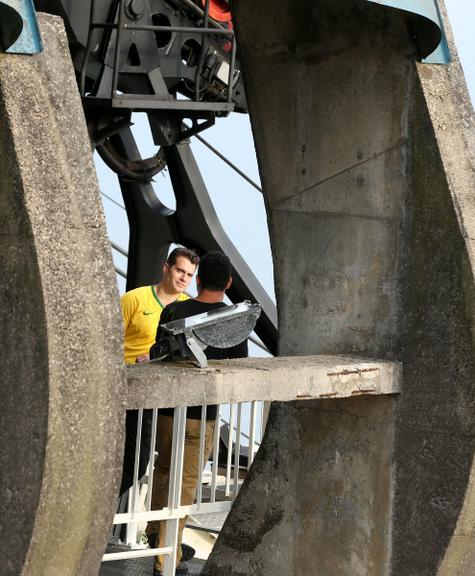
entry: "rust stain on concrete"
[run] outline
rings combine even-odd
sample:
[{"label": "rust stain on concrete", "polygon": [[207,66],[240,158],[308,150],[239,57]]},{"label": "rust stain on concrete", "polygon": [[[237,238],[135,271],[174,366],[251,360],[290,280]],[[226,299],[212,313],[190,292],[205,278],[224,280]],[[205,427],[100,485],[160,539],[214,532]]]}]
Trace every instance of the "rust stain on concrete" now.
[{"label": "rust stain on concrete", "polygon": [[327,376],[331,377],[332,376],[345,376],[353,374],[360,374],[370,372],[379,371],[380,369],[376,367],[374,368],[369,368],[353,370],[344,370],[340,372],[327,373]]}]

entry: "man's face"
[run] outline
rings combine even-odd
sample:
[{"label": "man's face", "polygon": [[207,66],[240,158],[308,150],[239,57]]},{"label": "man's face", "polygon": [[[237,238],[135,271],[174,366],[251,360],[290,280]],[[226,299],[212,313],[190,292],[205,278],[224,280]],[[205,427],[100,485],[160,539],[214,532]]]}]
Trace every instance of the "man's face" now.
[{"label": "man's face", "polygon": [[190,283],[196,270],[196,265],[192,263],[185,256],[178,256],[174,265],[170,266],[167,264],[164,265],[164,272],[163,281],[167,286],[170,289],[178,294],[184,292]]}]

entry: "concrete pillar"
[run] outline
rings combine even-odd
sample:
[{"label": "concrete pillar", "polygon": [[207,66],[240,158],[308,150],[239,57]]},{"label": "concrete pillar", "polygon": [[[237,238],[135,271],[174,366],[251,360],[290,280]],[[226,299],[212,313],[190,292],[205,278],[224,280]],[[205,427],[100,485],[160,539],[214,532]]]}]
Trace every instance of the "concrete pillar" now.
[{"label": "concrete pillar", "polygon": [[463,574],[473,551],[472,463],[475,449],[473,303],[475,291],[472,262],[474,163],[467,149],[474,140],[473,117],[457,60],[448,67],[416,66],[414,48],[402,14],[375,4],[351,0],[331,0],[286,2],[235,0],[234,13],[262,181],[265,192],[274,257],[279,316],[281,354],[351,354],[399,360],[403,363],[402,395],[396,398],[329,400],[274,407],[261,451],[204,571],[208,576],[279,575],[357,576]]},{"label": "concrete pillar", "polygon": [[6,576],[89,576],[97,574],[115,507],[121,469],[123,409],[125,374],[122,364],[120,315],[116,283],[88,136],[62,21],[58,17],[41,16],[40,23],[46,51],[38,56],[0,55],[0,379],[2,384],[1,423],[0,573]]}]

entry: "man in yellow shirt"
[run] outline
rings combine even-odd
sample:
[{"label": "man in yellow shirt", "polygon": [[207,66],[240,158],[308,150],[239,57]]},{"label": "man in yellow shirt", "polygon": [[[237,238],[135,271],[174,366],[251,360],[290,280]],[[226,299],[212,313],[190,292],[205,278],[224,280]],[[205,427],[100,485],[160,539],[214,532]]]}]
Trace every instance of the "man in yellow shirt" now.
[{"label": "man in yellow shirt", "polygon": [[200,259],[195,252],[183,247],[179,247],[171,252],[163,268],[163,278],[159,284],[140,287],[125,293],[121,299],[121,304],[124,328],[124,358],[128,365],[149,360],[148,352],[154,343],[161,313],[164,307],[175,301],[189,299],[184,292],[191,282]]},{"label": "man in yellow shirt", "polygon": [[[184,292],[191,282],[199,261],[198,255],[193,251],[183,247],[178,247],[171,252],[163,268],[163,276],[161,282],[157,284],[137,288],[125,293],[121,298],[124,332],[124,359],[127,364],[133,364],[149,360],[149,350],[155,342],[156,333],[162,311],[165,306],[178,300],[185,300],[189,298]],[[123,475],[120,491],[120,495],[132,485],[133,479],[134,459],[137,423],[137,411],[128,411],[126,418],[126,438],[124,456]],[[145,473],[150,453],[151,411],[145,411],[143,416],[141,452],[139,467],[139,478]]]}]

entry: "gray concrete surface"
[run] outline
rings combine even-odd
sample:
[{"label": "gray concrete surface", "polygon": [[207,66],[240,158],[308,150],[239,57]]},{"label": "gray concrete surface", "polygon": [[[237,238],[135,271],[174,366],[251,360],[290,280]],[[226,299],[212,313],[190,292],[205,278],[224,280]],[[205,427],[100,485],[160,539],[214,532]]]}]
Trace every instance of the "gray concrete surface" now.
[{"label": "gray concrete surface", "polygon": [[296,576],[425,576],[472,574],[475,507],[472,488],[475,439],[473,238],[474,208],[474,119],[457,56],[449,67],[415,65],[415,51],[401,15],[378,6],[350,0],[282,2],[239,0],[233,5],[261,177],[266,199],[274,257],[279,316],[281,355],[349,354],[402,361],[401,396],[315,401],[274,406],[262,447],[203,573],[209,576],[291,575]]},{"label": "gray concrete surface", "polygon": [[[314,365],[282,358],[261,371],[250,362],[237,361],[229,371],[218,365],[195,375],[197,403],[218,401],[232,390],[238,400],[237,378],[247,378],[246,393],[273,395],[272,381],[281,399],[305,396],[306,402],[275,402],[262,445],[203,574],[210,576],[454,576],[470,576],[474,564],[475,504],[473,487],[475,438],[474,341],[474,119],[457,59],[448,67],[414,65],[415,51],[401,15],[357,0],[300,0],[294,2],[235,0],[234,11],[274,250],[282,356],[341,355],[337,372],[324,360]],[[59,19],[41,17],[46,53],[32,57],[0,55],[0,247],[1,381],[7,391],[2,406],[0,565],[6,576],[96,576],[115,504],[122,448],[123,402],[178,404],[185,400],[171,374],[183,381],[185,368],[175,367],[158,385],[164,400],[152,389],[157,367],[122,368],[118,299],[91,155],[64,34]],[[374,395],[366,386],[369,373],[383,388],[394,362],[402,362],[401,395]],[[381,372],[340,371],[364,358]],[[328,390],[352,397],[314,399]],[[335,373],[338,385],[326,388]]]},{"label": "gray concrete surface", "polygon": [[120,314],[116,283],[87,131],[61,18],[43,16],[39,18],[46,51],[37,56],[0,55],[0,351],[0,380],[2,384],[1,423],[0,573],[4,576],[90,576],[97,574],[112,518],[121,470],[123,410],[125,371],[122,365]]},{"label": "gray concrete surface", "polygon": [[221,361],[210,361],[208,368],[203,369],[187,364],[162,362],[127,366],[127,409],[173,407],[250,401],[255,400],[282,401],[353,397],[359,395],[381,395],[398,393],[401,368],[398,363],[372,361],[368,359],[322,356],[307,356],[305,357],[251,358]]},{"label": "gray concrete surface", "polygon": [[[416,96],[412,116],[414,129],[413,148],[413,184],[417,194],[414,204],[414,220],[420,223],[414,235],[413,270],[419,284],[413,287],[413,325],[418,326],[416,347],[408,346],[406,364],[411,356],[412,379],[403,386],[418,385],[418,394],[407,397],[398,414],[401,424],[396,448],[400,461],[397,479],[399,494],[407,493],[409,502],[418,502],[409,513],[406,503],[396,498],[394,573],[401,574],[410,564],[414,573],[442,576],[468,576],[475,573],[475,539],[474,458],[475,436],[474,342],[475,198],[475,116],[445,11],[449,44],[454,60],[450,66],[417,66]],[[411,422],[414,413],[425,412],[429,409],[416,430]],[[417,463],[418,483],[414,482],[413,470],[403,465],[405,460]],[[404,523],[408,517],[410,526],[409,539]]]}]

